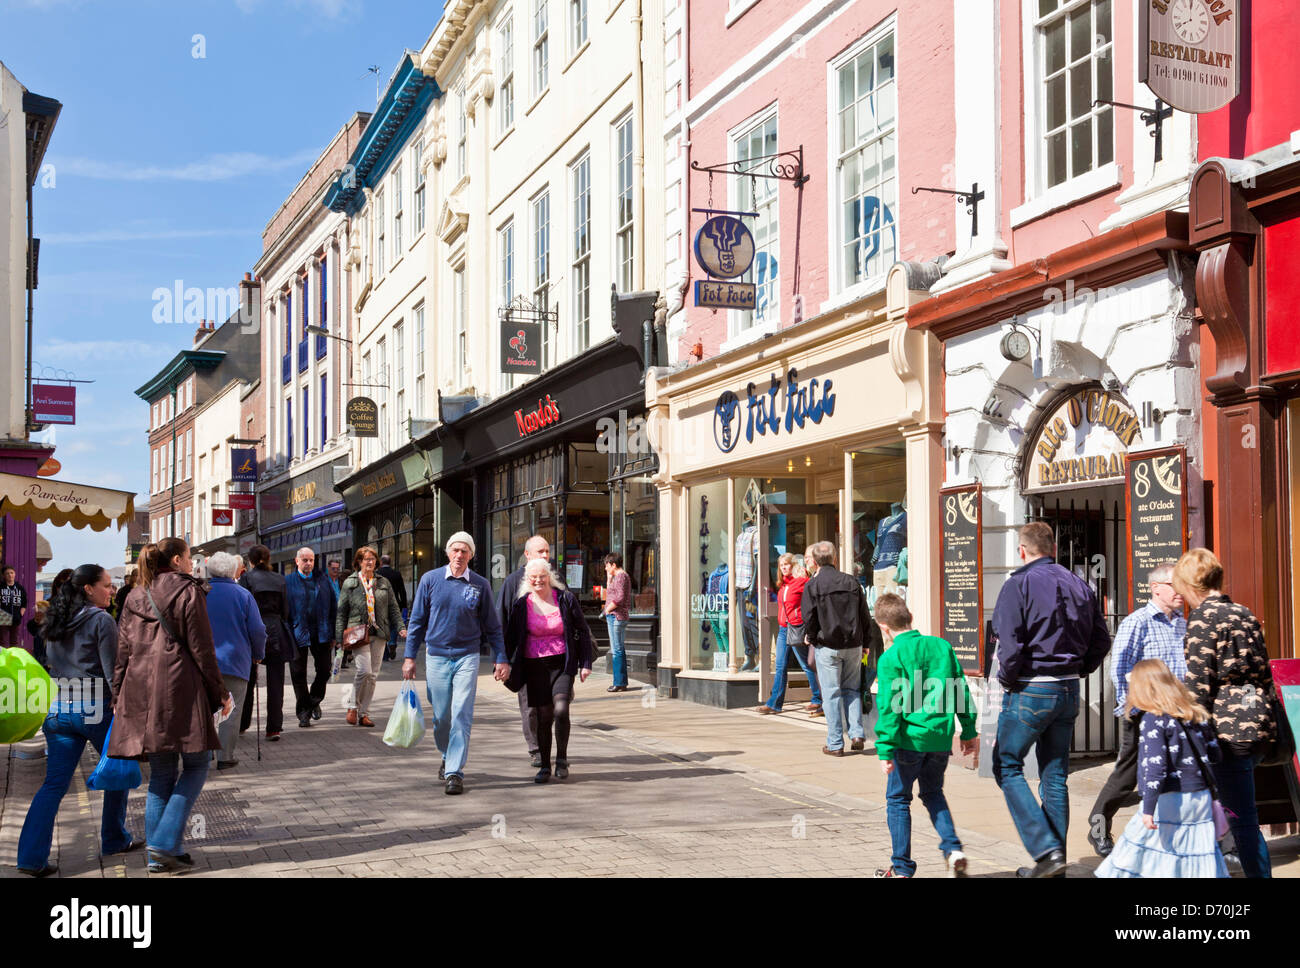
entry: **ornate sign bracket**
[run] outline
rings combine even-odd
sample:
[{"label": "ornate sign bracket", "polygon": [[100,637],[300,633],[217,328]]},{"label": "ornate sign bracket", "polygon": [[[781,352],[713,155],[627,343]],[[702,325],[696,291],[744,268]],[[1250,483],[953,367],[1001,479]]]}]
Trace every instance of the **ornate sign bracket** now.
[{"label": "ornate sign bracket", "polygon": [[799,145],[797,149],[754,157],[718,165],[702,166],[695,161],[691,161],[691,170],[708,173],[718,173],[755,178],[766,178],[790,181],[799,189],[810,180],[811,176],[805,173],[803,163],[803,146]]}]

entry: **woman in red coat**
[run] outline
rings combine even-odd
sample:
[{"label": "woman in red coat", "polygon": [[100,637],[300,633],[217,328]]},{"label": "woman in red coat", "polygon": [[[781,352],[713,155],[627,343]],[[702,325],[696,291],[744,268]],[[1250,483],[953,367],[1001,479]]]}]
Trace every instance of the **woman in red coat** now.
[{"label": "woman in red coat", "polygon": [[806,570],[795,554],[785,553],[778,560],[780,583],[777,595],[779,629],[776,648],[776,665],[770,697],[765,704],[756,707],[756,711],[764,715],[781,713],[786,689],[789,658],[792,653],[808,678],[812,693],[812,700],[806,711],[813,716],[822,714],[821,694],[815,670],[806,662],[803,628],[804,620],[800,610],[801,597],[808,578]]},{"label": "woman in red coat", "polygon": [[180,848],[190,812],[205,782],[212,750],[221,749],[214,720],[216,710],[228,714],[234,708],[218,667],[202,584],[193,577],[189,548],[180,538],[168,538],[142,551],[138,584],[128,595],[120,625],[117,658],[113,682],[114,718],[109,745],[109,756],[149,760],[150,774],[145,820],[150,872],[160,872],[193,865],[190,856]]}]

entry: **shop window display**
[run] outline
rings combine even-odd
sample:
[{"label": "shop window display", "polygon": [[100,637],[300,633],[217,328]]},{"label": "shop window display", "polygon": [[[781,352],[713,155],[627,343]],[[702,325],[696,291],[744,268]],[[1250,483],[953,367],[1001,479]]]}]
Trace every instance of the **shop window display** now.
[{"label": "shop window display", "polygon": [[853,573],[864,589],[872,608],[878,595],[888,592],[907,598],[909,553],[907,527],[906,472],[904,445],[900,443],[853,451],[852,551]]},{"label": "shop window display", "polygon": [[728,551],[730,537],[727,530],[727,480],[689,487],[689,506],[691,510],[697,550],[691,553],[690,641],[690,667],[695,670],[726,671],[729,650],[728,621],[730,594],[729,556]]}]

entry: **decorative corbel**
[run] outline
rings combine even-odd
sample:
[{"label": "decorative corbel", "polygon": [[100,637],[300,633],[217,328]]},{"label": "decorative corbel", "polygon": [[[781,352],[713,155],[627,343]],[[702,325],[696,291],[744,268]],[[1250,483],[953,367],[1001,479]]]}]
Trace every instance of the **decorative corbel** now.
[{"label": "decorative corbel", "polygon": [[490,51],[486,48],[476,51],[467,68],[468,79],[466,85],[466,111],[471,119],[475,119],[477,104],[480,99],[491,103],[495,94],[495,80],[491,65]]}]

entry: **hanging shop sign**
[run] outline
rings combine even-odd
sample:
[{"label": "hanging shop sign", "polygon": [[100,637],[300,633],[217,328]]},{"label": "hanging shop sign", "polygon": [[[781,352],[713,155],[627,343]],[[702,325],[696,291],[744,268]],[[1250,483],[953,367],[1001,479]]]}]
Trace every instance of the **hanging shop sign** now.
[{"label": "hanging shop sign", "polygon": [[57,459],[50,457],[37,469],[37,476],[48,477],[58,474],[62,468],[61,464]]},{"label": "hanging shop sign", "polygon": [[982,563],[982,505],[980,484],[943,489],[939,492],[942,523],[941,552],[942,576],[942,636],[951,644],[964,672],[968,674],[984,675],[984,661]]},{"label": "hanging shop sign", "polygon": [[229,509],[212,508],[212,526],[219,527],[233,526],[234,516],[233,510]]},{"label": "hanging shop sign", "polygon": [[695,285],[695,299],[697,307],[721,309],[752,310],[756,307],[756,284],[710,280],[696,280]]},{"label": "hanging shop sign", "polygon": [[1241,38],[1239,16],[1240,0],[1148,0],[1140,29],[1140,78],[1158,97],[1178,110],[1190,113],[1213,112],[1236,98],[1240,88],[1240,54]]},{"label": "hanging shop sign", "polygon": [[756,306],[756,284],[731,281],[745,275],[754,261],[756,249],[753,237],[742,221],[734,214],[717,214],[708,219],[696,234],[693,246],[697,262],[710,278],[697,281],[695,287],[696,305],[700,307],[751,310]]},{"label": "hanging shop sign", "polygon": [[255,448],[231,448],[231,481],[243,483],[257,482],[257,461]]},{"label": "hanging shop sign", "polygon": [[1186,451],[1181,446],[1125,457],[1126,518],[1128,522],[1127,544],[1129,584],[1129,611],[1145,605],[1149,595],[1147,576],[1158,565],[1167,561],[1176,561],[1187,549],[1187,502]]},{"label": "hanging shop sign", "polygon": [[543,428],[559,422],[561,417],[557,404],[548,393],[544,400],[539,400],[536,409],[531,412],[516,410],[514,414],[520,438],[533,434]]},{"label": "hanging shop sign", "polygon": [[71,425],[75,424],[76,387],[72,385],[50,385],[33,383],[31,387],[33,419],[37,424],[62,424]]},{"label": "hanging shop sign", "polygon": [[374,401],[367,397],[357,397],[349,400],[346,409],[346,422],[354,437],[363,438],[373,438],[378,437],[378,409]]},{"label": "hanging shop sign", "polygon": [[252,492],[230,492],[228,496],[228,502],[231,508],[237,510],[251,510],[255,509],[256,503],[256,495]]},{"label": "hanging shop sign", "polygon": [[1119,397],[1099,388],[1079,390],[1063,402],[1045,419],[1032,443],[1024,492],[1031,493],[1073,487],[1121,482],[1124,477],[1124,456],[1140,435],[1140,419],[1131,407]]},{"label": "hanging shop sign", "polygon": [[761,436],[779,434],[783,427],[787,434],[803,428],[807,422],[818,424],[834,414],[836,399],[831,379],[812,378],[801,385],[797,370],[792,367],[786,373],[784,382],[774,373],[765,392],[758,392],[754,383],[748,383],[744,403],[732,390],[722,393],[715,404],[714,419],[714,437],[717,447],[724,453],[730,453],[742,437],[752,444],[756,432]]},{"label": "hanging shop sign", "polygon": [[537,374],[541,369],[542,325],[537,323],[519,322],[508,315],[501,323],[501,372],[507,373]]}]

